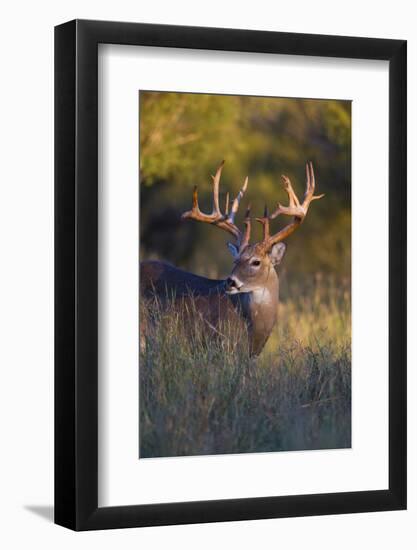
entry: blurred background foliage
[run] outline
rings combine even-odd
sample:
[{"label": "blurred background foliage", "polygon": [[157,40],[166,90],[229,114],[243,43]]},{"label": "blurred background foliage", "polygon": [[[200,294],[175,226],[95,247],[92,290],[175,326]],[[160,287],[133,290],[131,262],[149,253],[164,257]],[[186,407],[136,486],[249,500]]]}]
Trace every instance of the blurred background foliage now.
[{"label": "blurred background foliage", "polygon": [[[265,202],[271,211],[278,201],[287,205],[287,197],[280,183],[281,173],[289,176],[299,197],[303,197],[305,182],[305,161],[313,160],[318,193],[326,193],[325,198],[313,204],[305,221],[299,230],[287,240],[288,249],[282,270],[290,275],[290,280],[302,282],[313,273],[323,273],[337,280],[350,281],[351,256],[351,101],[252,97],[160,92],[140,92],[140,145],[141,259],[157,258],[167,260],[178,266],[209,277],[223,277],[230,272],[231,258],[225,244],[229,239],[225,232],[205,224],[181,221],[181,213],[191,207],[193,185],[198,184],[200,209],[211,213],[211,177],[221,160],[225,159],[221,185],[221,205],[228,190],[234,197],[248,174],[249,186],[237,220],[240,225],[247,204],[251,203],[253,216],[261,215]],[[254,222],[253,238],[261,238],[260,224]],[[286,218],[274,221],[273,230],[288,223]]]}]

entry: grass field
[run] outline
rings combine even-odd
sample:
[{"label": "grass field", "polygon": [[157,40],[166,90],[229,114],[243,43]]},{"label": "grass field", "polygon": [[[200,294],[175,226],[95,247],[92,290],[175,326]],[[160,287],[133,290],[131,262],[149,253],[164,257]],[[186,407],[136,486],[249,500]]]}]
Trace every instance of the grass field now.
[{"label": "grass field", "polygon": [[317,276],[302,285],[283,285],[278,324],[261,355],[256,360],[248,357],[245,331],[243,327],[222,326],[221,337],[207,339],[203,320],[190,323],[173,308],[165,309],[154,303],[151,314],[145,307],[141,307],[141,323],[146,323],[148,330],[140,358],[140,458],[151,457],[280,451],[351,447],[351,322],[350,285],[346,282],[337,284],[332,280]]}]

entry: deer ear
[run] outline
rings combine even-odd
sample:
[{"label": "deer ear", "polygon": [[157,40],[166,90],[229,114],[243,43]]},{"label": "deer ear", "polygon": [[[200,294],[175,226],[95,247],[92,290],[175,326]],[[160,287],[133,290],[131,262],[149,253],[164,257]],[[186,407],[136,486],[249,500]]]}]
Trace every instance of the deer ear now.
[{"label": "deer ear", "polygon": [[269,256],[271,261],[274,266],[278,266],[281,262],[285,254],[287,246],[283,243],[278,243],[274,245],[269,253]]},{"label": "deer ear", "polygon": [[237,258],[239,254],[239,250],[237,246],[232,243],[228,242],[227,241],[227,245],[233,257],[233,258]]}]

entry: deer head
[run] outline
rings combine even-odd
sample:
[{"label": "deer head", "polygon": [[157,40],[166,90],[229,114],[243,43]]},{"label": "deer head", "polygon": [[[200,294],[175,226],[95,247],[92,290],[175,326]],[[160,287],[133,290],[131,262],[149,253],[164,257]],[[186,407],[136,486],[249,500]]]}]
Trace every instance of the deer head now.
[{"label": "deer head", "polygon": [[[212,178],[213,182],[213,209],[211,214],[205,214],[199,209],[197,187],[194,188],[192,209],[182,214],[182,219],[190,219],[214,225],[226,231],[234,237],[235,243],[227,243],[234,259],[234,267],[226,282],[226,292],[230,294],[256,292],[265,289],[275,276],[275,267],[281,262],[287,246],[282,242],[297,229],[306,217],[311,202],[321,198],[325,195],[314,196],[315,182],[313,167],[311,162],[306,163],[306,189],[302,203],[298,200],[288,176],[282,176],[282,182],[289,199],[288,207],[278,204],[273,213],[269,214],[266,206],[262,217],[256,219],[263,226],[263,240],[250,245],[251,226],[250,205],[247,209],[244,221],[244,228],[242,232],[235,224],[235,217],[238,211],[241,200],[248,186],[248,176],[233,202],[229,214],[229,192],[226,196],[225,213],[221,212],[219,202],[219,187],[222,170],[224,165],[223,161]],[[292,220],[283,228],[274,234],[270,233],[270,222],[281,215],[291,216]]]}]

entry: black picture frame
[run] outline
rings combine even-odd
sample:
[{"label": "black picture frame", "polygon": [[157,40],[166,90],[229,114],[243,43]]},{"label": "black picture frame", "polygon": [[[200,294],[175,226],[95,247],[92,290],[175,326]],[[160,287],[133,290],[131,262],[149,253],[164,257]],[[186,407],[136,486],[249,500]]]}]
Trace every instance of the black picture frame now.
[{"label": "black picture frame", "polygon": [[[55,27],[55,432],[55,523],[76,530],[85,530],[332,514],[406,509],[406,208],[406,41],[212,28],[204,28],[96,21],[75,20]],[[98,45],[103,43],[279,54],[381,60],[389,61],[389,489],[383,490],[175,503],[110,507],[98,507],[98,313]]]}]

